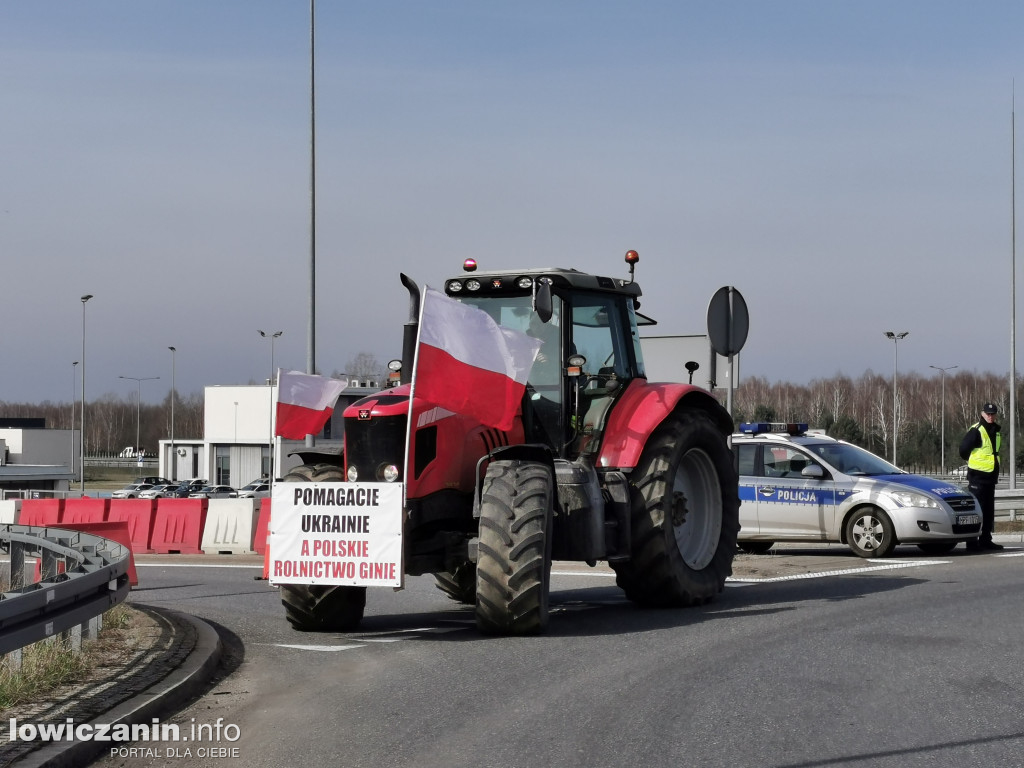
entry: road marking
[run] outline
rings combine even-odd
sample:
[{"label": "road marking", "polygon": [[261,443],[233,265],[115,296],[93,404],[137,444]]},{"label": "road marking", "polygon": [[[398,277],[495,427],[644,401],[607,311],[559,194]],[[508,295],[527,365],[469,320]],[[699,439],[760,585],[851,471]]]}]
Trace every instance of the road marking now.
[{"label": "road marking", "polygon": [[310,645],[288,644],[275,644],[277,647],[300,650],[323,652],[329,652],[342,651],[364,647],[366,646],[356,644],[350,645],[333,646],[329,645]]},{"label": "road marking", "polygon": [[944,560],[917,560],[913,561],[895,561],[878,565],[846,569],[761,578],[747,577],[727,577],[726,586],[743,586],[759,583],[770,583],[844,575],[865,573],[930,565],[948,564],[952,561]]}]

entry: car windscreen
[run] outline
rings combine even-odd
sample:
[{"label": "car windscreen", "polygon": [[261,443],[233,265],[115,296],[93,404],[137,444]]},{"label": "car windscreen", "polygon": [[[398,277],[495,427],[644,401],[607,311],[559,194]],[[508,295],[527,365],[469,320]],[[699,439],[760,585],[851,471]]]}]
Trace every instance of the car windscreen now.
[{"label": "car windscreen", "polygon": [[837,470],[845,474],[861,476],[868,476],[898,474],[903,472],[885,460],[857,446],[843,443],[814,443],[801,446],[819,457]]}]

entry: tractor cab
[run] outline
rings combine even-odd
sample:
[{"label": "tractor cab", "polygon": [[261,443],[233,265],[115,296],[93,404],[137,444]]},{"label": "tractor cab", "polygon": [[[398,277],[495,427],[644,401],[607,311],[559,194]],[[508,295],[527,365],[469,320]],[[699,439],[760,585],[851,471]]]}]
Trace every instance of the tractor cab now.
[{"label": "tractor cab", "polygon": [[476,261],[468,260],[464,268],[471,274],[445,281],[445,294],[487,312],[499,325],[527,334],[543,342],[528,376],[522,411],[527,441],[548,445],[558,457],[572,459],[597,452],[610,408],[632,379],[645,376],[638,331],[641,322],[654,323],[635,312],[641,291],[635,282],[588,275],[572,269],[542,269],[516,273],[475,273]]}]

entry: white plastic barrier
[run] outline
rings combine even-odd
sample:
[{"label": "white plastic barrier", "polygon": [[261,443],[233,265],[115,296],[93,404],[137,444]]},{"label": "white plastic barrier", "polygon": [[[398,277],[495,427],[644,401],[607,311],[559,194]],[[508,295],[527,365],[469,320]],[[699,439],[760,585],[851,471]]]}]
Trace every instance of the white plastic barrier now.
[{"label": "white plastic barrier", "polygon": [[258,519],[260,499],[211,499],[208,504],[208,508],[205,526],[203,531],[201,548],[208,554],[255,554],[254,539]]},{"label": "white plastic barrier", "polygon": [[0,524],[15,524],[17,521],[17,517],[20,511],[21,499],[7,499],[5,500],[0,500]]}]

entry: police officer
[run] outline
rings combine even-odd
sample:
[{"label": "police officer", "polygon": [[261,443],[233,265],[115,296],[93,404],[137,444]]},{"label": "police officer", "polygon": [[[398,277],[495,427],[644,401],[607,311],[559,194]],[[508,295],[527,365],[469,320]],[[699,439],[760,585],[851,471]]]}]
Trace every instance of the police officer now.
[{"label": "police officer", "polygon": [[961,458],[967,461],[967,471],[968,489],[978,500],[982,514],[981,538],[967,541],[968,550],[1001,550],[1003,546],[993,541],[995,488],[999,473],[999,453],[1001,445],[1000,425],[995,422],[997,407],[994,403],[988,402],[982,408],[981,421],[971,426],[961,441],[959,451]]}]

